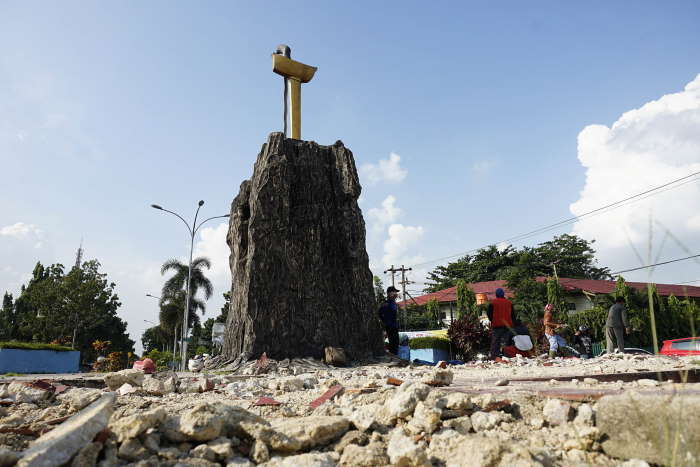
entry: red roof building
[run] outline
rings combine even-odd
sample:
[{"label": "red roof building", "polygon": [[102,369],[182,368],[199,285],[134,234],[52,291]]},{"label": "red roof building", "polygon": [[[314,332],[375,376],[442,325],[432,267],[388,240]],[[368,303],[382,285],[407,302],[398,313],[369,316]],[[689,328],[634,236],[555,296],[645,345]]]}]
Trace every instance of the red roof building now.
[{"label": "red roof building", "polygon": [[[585,296],[592,294],[608,294],[614,292],[616,283],[612,280],[599,280],[581,279],[559,278],[560,284],[570,297],[572,301],[569,306],[570,310],[582,311],[591,308],[593,304]],[[436,299],[441,305],[441,311],[448,309],[450,304],[456,303],[456,287],[451,287],[440,291],[423,295],[407,301],[408,304],[426,305],[431,299]],[[700,287],[694,286],[667,284],[656,284],[656,288],[660,296],[673,295],[680,298],[685,297],[700,299]],[[495,299],[495,289],[502,288],[505,292],[507,297],[511,297],[515,294],[507,288],[506,280],[497,280],[469,284],[470,288],[478,295],[485,294],[485,300]],[[646,290],[647,283],[639,282],[626,282],[629,286],[639,290]],[[545,281],[546,277],[537,277],[537,281]],[[403,301],[398,304],[403,306]]]}]

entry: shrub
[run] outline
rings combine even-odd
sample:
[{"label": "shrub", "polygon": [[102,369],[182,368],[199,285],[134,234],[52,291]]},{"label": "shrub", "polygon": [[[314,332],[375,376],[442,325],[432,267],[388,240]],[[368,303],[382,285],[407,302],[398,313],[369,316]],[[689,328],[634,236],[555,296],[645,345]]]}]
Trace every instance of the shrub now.
[{"label": "shrub", "polygon": [[169,363],[173,361],[173,356],[171,352],[163,351],[159,351],[156,349],[152,349],[149,353],[144,355],[144,357],[150,358],[155,364],[158,371],[168,370],[169,366]]},{"label": "shrub", "polygon": [[478,352],[487,351],[490,345],[490,332],[488,328],[484,326],[477,316],[473,314],[466,314],[457,320],[453,321],[448,330],[448,334],[453,346],[457,349],[457,353],[466,361],[473,359]]},{"label": "shrub", "polygon": [[38,343],[24,342],[11,341],[7,342],[0,342],[0,349],[8,349],[31,350],[42,350],[65,351],[71,351],[76,350],[69,347],[61,345],[55,344]]},{"label": "shrub", "polygon": [[418,337],[409,340],[409,347],[412,349],[439,349],[444,350],[450,352],[450,342],[448,339],[437,337]]}]

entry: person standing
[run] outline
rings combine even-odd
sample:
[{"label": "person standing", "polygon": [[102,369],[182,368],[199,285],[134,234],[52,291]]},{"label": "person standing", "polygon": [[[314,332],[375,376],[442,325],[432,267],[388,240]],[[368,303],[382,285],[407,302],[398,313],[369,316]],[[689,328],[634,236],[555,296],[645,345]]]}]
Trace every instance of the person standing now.
[{"label": "person standing", "polygon": [[389,286],[387,289],[387,298],[380,307],[378,313],[383,325],[389,341],[389,350],[391,354],[398,355],[399,340],[397,316],[398,307],[396,300],[399,291],[393,286]]},{"label": "person standing", "polygon": [[617,297],[614,304],[609,308],[606,324],[606,348],[608,355],[614,352],[613,338],[616,340],[618,350],[624,353],[624,337],[625,331],[629,334],[631,330],[627,316],[624,297]]},{"label": "person standing", "polygon": [[546,337],[549,343],[549,357],[554,358],[557,354],[559,347],[566,346],[566,340],[555,332],[559,329],[565,327],[565,324],[558,323],[553,320],[553,304],[547,304],[544,309],[544,316],[543,320],[545,337]]},{"label": "person standing", "polygon": [[490,359],[496,359],[500,354],[501,345],[506,343],[511,335],[511,330],[513,327],[513,306],[511,301],[505,298],[505,294],[503,288],[497,288],[495,292],[496,298],[489,303],[487,315],[491,324],[491,338]]}]

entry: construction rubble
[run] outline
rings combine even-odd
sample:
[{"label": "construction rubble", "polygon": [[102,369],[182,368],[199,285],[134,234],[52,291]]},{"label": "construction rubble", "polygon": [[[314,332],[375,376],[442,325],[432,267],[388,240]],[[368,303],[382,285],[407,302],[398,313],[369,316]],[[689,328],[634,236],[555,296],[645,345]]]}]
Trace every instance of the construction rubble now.
[{"label": "construction rubble", "polygon": [[167,372],[148,375],[137,369],[103,375],[98,383],[68,385],[49,380],[0,379],[0,448],[0,467],[59,466],[216,466],[316,467],[335,466],[544,466],[615,465],[638,467],[649,465],[700,465],[700,383],[690,382],[700,367],[695,359],[654,356],[615,355],[588,360],[568,359],[517,359],[452,366],[401,366],[390,360],[338,369],[310,359],[275,362],[266,358],[240,365],[236,372],[182,373]]}]

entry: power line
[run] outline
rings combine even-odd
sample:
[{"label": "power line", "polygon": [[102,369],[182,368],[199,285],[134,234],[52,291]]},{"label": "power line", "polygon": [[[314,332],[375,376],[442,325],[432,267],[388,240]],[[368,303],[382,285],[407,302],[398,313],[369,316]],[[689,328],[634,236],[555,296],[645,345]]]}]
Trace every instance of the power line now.
[{"label": "power line", "polygon": [[[633,200],[638,201],[653,195],[659,194],[665,191],[676,188],[695,181],[700,180],[700,177],[692,179],[691,178],[700,174],[700,170],[693,173],[628,197],[570,218],[506,239],[492,244],[507,243],[524,239],[553,229],[568,224],[572,223],[585,217],[603,213],[622,206],[626,203]],[[412,266],[418,267],[437,262],[468,254],[489,246],[488,245],[473,249],[463,252],[427,261]],[[686,180],[686,182],[679,184],[676,183]],[[637,200],[641,195],[645,197]],[[659,191],[663,188],[667,190]]]},{"label": "power line", "polygon": [[663,262],[638,267],[629,269],[612,272],[611,275],[615,275],[619,274],[648,268],[677,262],[695,258],[700,257],[700,253],[696,255],[688,256],[689,257],[680,258]]},{"label": "power line", "polygon": [[693,283],[700,282],[700,279],[696,279],[698,280],[693,280],[689,281],[681,282],[676,285],[679,285],[688,284]]}]

